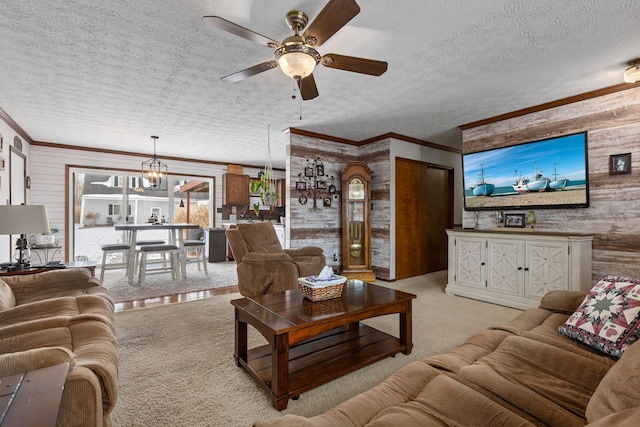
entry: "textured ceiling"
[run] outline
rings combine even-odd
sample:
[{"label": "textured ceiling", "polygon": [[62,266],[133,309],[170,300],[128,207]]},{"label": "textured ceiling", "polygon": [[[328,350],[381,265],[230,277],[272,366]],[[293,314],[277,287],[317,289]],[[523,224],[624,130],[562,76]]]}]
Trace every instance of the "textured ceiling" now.
[{"label": "textured ceiling", "polygon": [[279,41],[292,34],[283,21],[289,9],[303,9],[313,20],[326,1],[190,0],[3,0],[0,11],[0,106],[36,141],[150,153],[154,147],[149,135],[159,135],[157,154],[262,166],[267,146],[267,127],[270,123],[273,167],[285,167],[285,140],[279,130],[293,127],[357,141],[392,132],[459,148],[460,136],[457,125],[621,83],[626,61],[640,55],[640,1],[634,0],[455,0],[407,1],[359,0],[361,13],[317,50],[388,61],[388,71],[379,78],[320,67],[313,73],[321,96],[311,101],[292,100],[293,81],[275,69],[236,83],[221,82],[221,77],[273,58],[271,50],[204,24],[202,16],[217,15]]}]

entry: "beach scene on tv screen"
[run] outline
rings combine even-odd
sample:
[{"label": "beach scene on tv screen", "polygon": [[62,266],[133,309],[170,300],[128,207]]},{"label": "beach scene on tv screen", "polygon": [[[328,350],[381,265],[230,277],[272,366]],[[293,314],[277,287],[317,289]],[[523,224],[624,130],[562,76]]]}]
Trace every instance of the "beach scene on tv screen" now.
[{"label": "beach scene on tv screen", "polygon": [[465,208],[473,209],[532,208],[561,206],[586,206],[588,202],[586,146],[586,134],[583,133],[469,154],[463,155]]}]

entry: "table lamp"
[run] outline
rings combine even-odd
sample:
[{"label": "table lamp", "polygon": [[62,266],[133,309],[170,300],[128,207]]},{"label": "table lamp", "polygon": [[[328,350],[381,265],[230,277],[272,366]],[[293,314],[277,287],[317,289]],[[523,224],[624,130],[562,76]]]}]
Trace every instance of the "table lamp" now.
[{"label": "table lamp", "polygon": [[16,262],[9,267],[10,270],[21,270],[30,268],[29,255],[29,245],[26,235],[38,233],[49,232],[50,228],[45,205],[0,205],[0,235],[21,234],[17,241],[14,256]]}]

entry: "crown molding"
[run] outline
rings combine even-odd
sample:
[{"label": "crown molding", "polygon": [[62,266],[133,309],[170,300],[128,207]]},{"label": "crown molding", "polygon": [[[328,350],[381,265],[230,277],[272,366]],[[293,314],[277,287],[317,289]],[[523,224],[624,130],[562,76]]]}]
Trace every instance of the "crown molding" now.
[{"label": "crown molding", "polygon": [[465,130],[509,119],[566,105],[622,91],[640,87],[640,82],[631,84],[623,83],[616,85],[557,100],[522,109],[484,119],[457,126],[462,130]]},{"label": "crown molding", "polygon": [[391,132],[380,135],[361,141],[357,141],[336,137],[329,135],[308,131],[297,128],[288,128],[289,132],[292,134],[309,137],[340,143],[356,146],[363,146],[372,143],[391,138],[424,146],[457,153],[461,153],[461,150],[454,148],[407,136]]},{"label": "crown molding", "polygon": [[23,140],[30,144],[33,144],[33,140],[28,133],[17,124],[5,110],[0,107],[0,119],[4,121],[8,125],[20,136],[21,136]]},{"label": "crown molding", "polygon": [[[31,145],[59,149],[64,149],[93,152],[118,155],[149,158],[149,153],[144,153],[107,149],[55,143],[39,141],[33,141]],[[224,162],[173,156],[162,156],[158,155],[158,158],[164,160],[169,160],[216,165],[228,166],[230,162]],[[244,167],[255,168],[260,168],[264,166],[235,163],[232,164]],[[276,168],[274,170],[283,171],[286,169]]]}]

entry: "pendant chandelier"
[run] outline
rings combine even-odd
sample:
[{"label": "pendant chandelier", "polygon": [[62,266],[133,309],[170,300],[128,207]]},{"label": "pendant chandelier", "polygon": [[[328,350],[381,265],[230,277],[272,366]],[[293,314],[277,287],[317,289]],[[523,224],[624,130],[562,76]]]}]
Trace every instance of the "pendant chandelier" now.
[{"label": "pendant chandelier", "polygon": [[[163,190],[167,190],[167,177],[168,169],[167,164],[162,162],[157,158],[156,151],[157,136],[150,136],[153,140],[154,144],[153,157],[150,159],[142,162],[142,168],[141,173],[143,181],[143,187],[152,190],[162,191]],[[144,183],[146,179],[147,183]]]}]

